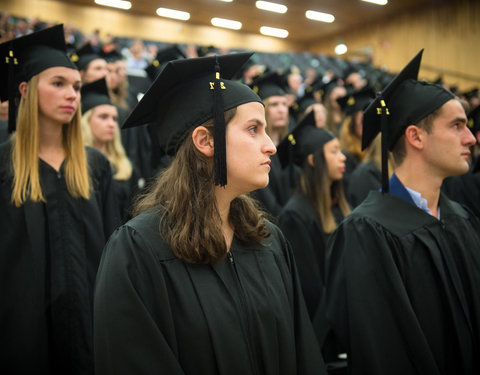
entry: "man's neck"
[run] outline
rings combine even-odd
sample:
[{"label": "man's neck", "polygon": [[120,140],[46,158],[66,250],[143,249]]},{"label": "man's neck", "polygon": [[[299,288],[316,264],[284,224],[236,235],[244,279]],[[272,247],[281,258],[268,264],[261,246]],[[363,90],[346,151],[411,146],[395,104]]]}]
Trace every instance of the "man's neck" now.
[{"label": "man's neck", "polygon": [[433,175],[422,168],[411,168],[405,163],[395,169],[395,174],[403,185],[421,194],[421,195],[427,202],[427,206],[433,216],[438,217],[438,205],[440,193],[440,189],[443,181],[443,178]]}]

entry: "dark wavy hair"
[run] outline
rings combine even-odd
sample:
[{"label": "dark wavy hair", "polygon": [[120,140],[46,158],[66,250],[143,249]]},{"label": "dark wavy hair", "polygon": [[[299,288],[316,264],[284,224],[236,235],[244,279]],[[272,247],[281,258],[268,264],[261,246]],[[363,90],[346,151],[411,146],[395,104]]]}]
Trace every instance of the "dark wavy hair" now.
[{"label": "dark wavy hair", "polygon": [[[159,228],[163,238],[178,258],[190,263],[214,263],[222,259],[228,252],[227,246],[222,229],[222,223],[216,202],[212,160],[197,150],[192,139],[193,128],[179,148],[171,165],[160,174],[144,195],[140,196],[135,205],[134,216],[153,208],[159,208],[162,212]],[[256,201],[247,195],[240,195],[231,202],[229,220],[234,228],[236,237],[246,243],[260,243],[271,234],[266,231],[265,213],[261,211]],[[236,108],[225,112],[225,122],[228,127],[228,122],[235,116]],[[213,132],[213,119],[203,124],[209,131]]]}]

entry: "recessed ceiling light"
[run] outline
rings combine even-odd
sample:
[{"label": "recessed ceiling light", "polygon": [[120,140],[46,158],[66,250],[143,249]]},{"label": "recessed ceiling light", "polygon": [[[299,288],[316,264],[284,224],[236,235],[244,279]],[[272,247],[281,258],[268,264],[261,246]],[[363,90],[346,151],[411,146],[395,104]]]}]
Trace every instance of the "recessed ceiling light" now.
[{"label": "recessed ceiling light", "polygon": [[337,55],[341,55],[346,53],[348,49],[347,50],[347,46],[343,43],[338,43],[335,48],[335,52]]},{"label": "recessed ceiling light", "polygon": [[386,5],[388,2],[388,0],[362,0],[362,1],[371,3],[379,5]]},{"label": "recessed ceiling light", "polygon": [[311,10],[307,10],[305,14],[306,18],[313,20],[329,23],[332,23],[335,19],[335,17],[331,14],[315,11]]},{"label": "recessed ceiling light", "polygon": [[237,21],[219,18],[216,18],[216,17],[211,19],[212,26],[213,25],[219,27],[227,28],[237,30],[241,29],[242,25],[242,23]]},{"label": "recessed ceiling light", "polygon": [[158,8],[156,12],[159,16],[176,19],[185,21],[189,19],[190,19],[190,13],[166,8]]},{"label": "recessed ceiling light", "polygon": [[285,5],[270,2],[264,1],[256,1],[256,7],[260,9],[278,13],[286,13],[288,9]]},{"label": "recessed ceiling light", "polygon": [[269,36],[272,36],[282,38],[286,38],[288,35],[289,34],[287,30],[276,28],[269,27],[265,26],[262,26],[260,29],[261,34]]},{"label": "recessed ceiling light", "polygon": [[95,4],[106,6],[118,8],[127,10],[131,8],[131,6],[132,6],[130,1],[118,0],[95,0]]}]

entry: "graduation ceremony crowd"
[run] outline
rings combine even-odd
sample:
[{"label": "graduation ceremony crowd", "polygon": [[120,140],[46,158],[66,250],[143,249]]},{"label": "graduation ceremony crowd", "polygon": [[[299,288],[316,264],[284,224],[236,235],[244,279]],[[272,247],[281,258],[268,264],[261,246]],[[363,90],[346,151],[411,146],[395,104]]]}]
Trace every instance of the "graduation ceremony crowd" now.
[{"label": "graduation ceremony crowd", "polygon": [[374,68],[369,64],[318,56],[314,64],[298,55],[291,58],[292,65],[278,67],[278,59],[250,51],[228,51],[193,45],[149,45],[143,41],[84,35],[67,26],[17,20],[14,26],[2,12],[0,55],[0,374],[374,374],[480,374],[480,118],[480,100],[477,88],[463,93],[441,81],[427,82],[419,78],[423,49],[397,74]]}]

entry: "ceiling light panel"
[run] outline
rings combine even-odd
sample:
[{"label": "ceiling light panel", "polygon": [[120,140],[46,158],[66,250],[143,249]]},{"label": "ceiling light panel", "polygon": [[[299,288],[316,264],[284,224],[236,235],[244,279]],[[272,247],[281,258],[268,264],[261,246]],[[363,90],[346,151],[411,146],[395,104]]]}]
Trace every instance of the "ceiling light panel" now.
[{"label": "ceiling light panel", "polygon": [[95,0],[95,4],[106,6],[113,7],[126,10],[130,9],[132,5],[130,1],[118,0]]},{"label": "ceiling light panel", "polygon": [[286,6],[281,4],[264,1],[256,1],[256,7],[263,10],[279,13],[286,13],[288,9]]}]

